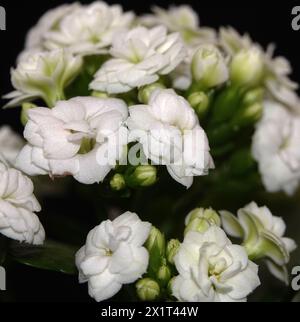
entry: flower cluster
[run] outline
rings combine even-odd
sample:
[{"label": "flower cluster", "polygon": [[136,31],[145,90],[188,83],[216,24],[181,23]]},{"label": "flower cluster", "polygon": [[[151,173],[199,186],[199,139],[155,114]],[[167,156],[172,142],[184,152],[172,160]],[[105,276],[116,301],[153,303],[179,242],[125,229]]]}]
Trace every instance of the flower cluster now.
[{"label": "flower cluster", "polygon": [[[88,282],[89,295],[99,302],[117,295],[123,285],[135,283],[137,297],[143,301],[166,300],[191,301],[244,301],[260,284],[257,262],[263,259],[274,276],[283,281],[288,282],[288,265],[291,252],[297,247],[294,240],[284,237],[286,225],[282,218],[273,216],[267,207],[258,207],[255,201],[238,211],[236,216],[228,211],[217,212],[213,208],[237,209],[241,206],[239,196],[250,201],[266,191],[272,193],[283,191],[289,196],[296,193],[300,183],[300,101],[296,92],[297,86],[289,77],[293,69],[285,58],[275,56],[272,45],[265,50],[247,35],[241,35],[230,26],[217,31],[200,25],[198,15],[188,6],[153,8],[153,13],[138,17],[132,12],[124,12],[120,6],[97,1],[89,5],[75,4],[61,6],[46,13],[28,33],[24,50],[18,57],[17,66],[11,70],[11,79],[14,90],[5,96],[9,101],[6,107],[21,106],[21,122],[24,127],[24,141],[7,126],[0,127],[0,233],[8,237],[29,244],[41,245],[45,238],[44,230],[35,213],[41,210],[33,194],[33,185],[28,176],[45,176],[34,181],[70,177],[85,185],[99,184],[85,196],[89,201],[108,215],[88,234],[85,245],[77,252],[76,259],[80,282]],[[178,233],[179,217],[193,209],[186,218],[183,239],[168,239],[160,230],[131,212],[121,212],[130,209],[141,214],[163,220],[162,227],[168,227],[168,233]],[[242,240],[241,245],[233,244],[228,236]],[[166,207],[170,218],[160,217]],[[158,185],[159,196],[149,186]],[[74,190],[80,195],[84,191],[74,185]],[[104,203],[107,197],[111,199],[108,206]],[[120,197],[122,202],[112,205]]]}]

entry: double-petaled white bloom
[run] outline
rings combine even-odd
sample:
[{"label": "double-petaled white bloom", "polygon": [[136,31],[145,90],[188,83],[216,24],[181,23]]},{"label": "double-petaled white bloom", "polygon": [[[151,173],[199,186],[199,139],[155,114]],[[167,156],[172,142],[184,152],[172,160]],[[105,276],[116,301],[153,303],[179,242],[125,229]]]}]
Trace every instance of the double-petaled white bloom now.
[{"label": "double-petaled white bloom", "polygon": [[213,87],[221,84],[227,81],[229,77],[229,73],[227,65],[225,59],[221,53],[218,48],[212,45],[201,45],[195,53],[193,57],[191,67],[194,80],[205,89]]},{"label": "double-petaled white bloom", "polygon": [[190,6],[186,5],[182,5],[180,6],[171,6],[168,10],[158,7],[154,7],[153,10],[154,14],[147,15],[143,16],[140,20],[141,23],[147,26],[163,25],[167,27],[169,31],[174,32],[180,32],[185,42],[189,45],[194,47],[194,46],[205,43],[213,43],[216,39],[216,35],[214,30],[210,28],[204,27],[200,27],[199,18],[197,14]]},{"label": "double-petaled white bloom", "polygon": [[20,151],[24,145],[24,142],[22,138],[9,127],[9,126],[5,125],[0,127],[0,152],[1,154],[4,158],[10,165],[14,165],[17,156]]},{"label": "double-petaled white bloom", "polygon": [[30,179],[22,174],[21,172],[15,169],[9,168],[0,160],[0,233],[7,237],[18,241],[36,245],[43,244],[45,237],[45,232],[38,218],[34,212],[39,212],[41,208],[37,200],[33,194],[33,185]]},{"label": "double-petaled white bloom", "polygon": [[247,250],[249,257],[257,260],[263,258],[267,260],[267,264],[270,271],[277,278],[288,283],[288,275],[286,265],[289,261],[290,253],[295,250],[297,246],[294,240],[291,239],[284,236],[286,229],[286,225],[282,218],[273,216],[270,210],[266,207],[259,207],[254,201],[238,211],[238,218],[226,211],[221,211],[222,219],[222,223],[225,231],[230,235],[236,238],[242,238],[244,242],[243,244]]},{"label": "double-petaled white bloom", "polygon": [[134,18],[134,14],[130,12],[124,14],[121,6],[117,5],[110,6],[104,2],[100,1],[97,1],[87,6],[82,6],[79,8],[64,16],[56,27],[45,34],[45,46],[49,49],[60,47],[66,48],[70,51],[75,54],[91,55],[105,52],[107,47],[111,44],[114,35],[118,33],[121,29],[128,28],[131,24]]},{"label": "double-petaled white bloom", "polygon": [[148,105],[139,105],[130,107],[130,116],[127,123],[131,132],[132,139],[139,141],[142,145],[146,157],[156,164],[161,164],[166,165],[169,173],[174,179],[188,188],[193,184],[193,176],[207,175],[209,169],[215,167],[209,152],[209,145],[207,137],[204,131],[199,124],[198,119],[194,111],[189,104],[183,97],[179,96],[172,90],[156,90],[151,95]]},{"label": "double-petaled white bloom", "polygon": [[270,192],[284,191],[290,195],[294,193],[298,186],[300,181],[300,117],[292,113],[283,106],[278,103],[271,101],[264,101],[264,113],[261,121],[257,124],[255,134],[253,138],[252,151],[253,156],[258,163],[264,186]]},{"label": "double-petaled white bloom", "polygon": [[90,87],[95,90],[111,93],[121,93],[130,91],[132,89],[153,83],[159,79],[159,75],[165,75],[173,71],[186,56],[186,50],[179,34],[175,33],[168,35],[166,28],[162,26],[160,26],[150,29],[143,27],[138,27],[126,32],[119,33],[114,39],[110,54],[114,57],[105,63],[96,74],[95,78]]},{"label": "double-petaled white bloom", "polygon": [[63,17],[80,8],[80,3],[74,3],[72,4],[65,4],[48,11],[41,17],[37,23],[28,33],[26,37],[25,50],[31,50],[35,49],[44,50],[44,37],[46,33],[54,29],[59,26],[60,22]]},{"label": "double-petaled white bloom", "polygon": [[172,288],[173,294],[179,301],[192,302],[237,302],[246,301],[248,295],[257,288],[260,284],[257,265],[249,260],[245,249],[241,246],[232,244],[222,229],[213,225],[205,233],[193,232],[189,232],[186,236],[183,243],[174,259],[179,275],[172,281]]},{"label": "double-petaled white bloom", "polygon": [[127,106],[123,101],[116,99],[105,99],[90,97],[78,97],[67,101],[61,101],[52,109],[40,107],[31,109],[27,112],[29,119],[25,127],[24,136],[28,143],[18,156],[16,164],[19,169],[30,175],[41,175],[60,176],[71,175],[80,182],[86,184],[91,184],[102,181],[114,166],[117,159],[122,157],[123,147],[126,143],[127,133],[121,124],[127,119],[128,113]]},{"label": "double-petaled white bloom", "polygon": [[15,106],[21,104],[23,101],[30,100],[37,98],[42,98],[49,106],[53,106],[57,100],[64,98],[64,89],[71,83],[81,70],[82,64],[82,59],[74,56],[61,49],[59,49],[49,52],[41,52],[29,53],[25,55],[16,68],[11,71],[11,77],[12,83],[16,91],[9,94],[4,98],[12,99],[6,106]]},{"label": "double-petaled white bloom", "polygon": [[149,255],[147,251],[143,246],[147,239],[151,229],[151,224],[146,222],[142,222],[136,214],[127,212],[122,215],[113,221],[108,220],[102,223],[91,231],[87,238],[85,246],[79,250],[76,256],[76,263],[80,273],[79,278],[81,283],[88,282],[90,296],[99,302],[113,297],[121,288],[123,284],[129,284],[133,283],[141,277],[147,270],[149,259]]}]

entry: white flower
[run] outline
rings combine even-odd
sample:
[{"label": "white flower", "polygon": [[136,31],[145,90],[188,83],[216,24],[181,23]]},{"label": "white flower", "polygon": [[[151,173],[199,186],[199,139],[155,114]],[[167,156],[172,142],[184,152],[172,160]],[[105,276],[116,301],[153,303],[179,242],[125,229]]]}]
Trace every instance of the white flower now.
[{"label": "white flower", "polygon": [[89,5],[81,7],[64,16],[55,29],[50,31],[45,34],[45,46],[49,49],[60,47],[66,48],[70,51],[75,54],[91,55],[95,54],[104,53],[104,49],[110,45],[115,34],[116,34],[122,29],[130,27],[135,14],[130,12],[124,14],[121,6],[117,5],[110,6],[104,2],[100,1],[97,1]]},{"label": "white flower", "polygon": [[252,151],[253,156],[258,163],[263,183],[268,192],[277,192],[282,190],[291,196],[296,190],[300,181],[300,117],[291,113],[283,106],[278,103],[270,101],[264,101],[264,113],[261,121],[257,124],[256,131],[253,138]]},{"label": "white flower", "polygon": [[147,26],[164,25],[172,32],[180,32],[184,40],[187,44],[191,46],[195,46],[204,43],[213,43],[216,39],[216,35],[214,30],[210,28],[202,27],[200,28],[199,18],[197,14],[190,6],[186,5],[182,5],[180,6],[171,6],[168,10],[158,7],[154,7],[153,10],[154,14],[148,15],[143,16],[140,20],[141,23]]},{"label": "white flower", "polygon": [[39,212],[41,208],[37,200],[33,194],[33,185],[30,179],[17,170],[9,168],[0,161],[0,233],[7,237],[18,241],[36,245],[43,244],[45,237],[45,232],[38,218],[34,212]]},{"label": "white flower", "polygon": [[223,230],[215,226],[209,228],[205,233],[193,232],[189,232],[186,236],[183,243],[174,259],[179,275],[174,280],[172,284],[173,295],[180,301],[193,302],[237,302],[246,301],[248,295],[260,285],[257,265],[250,261],[245,250],[242,246],[233,245],[227,237]]},{"label": "white flower", "polygon": [[[120,142],[117,140],[119,135],[123,135],[122,129],[122,122],[126,120],[128,113],[127,107],[123,101],[116,99],[105,99],[90,97],[79,97],[66,101],[61,101],[52,109],[39,107],[28,110],[29,119],[24,132],[24,136],[28,143],[23,149],[17,158],[16,165],[21,170],[30,175],[43,175],[58,176],[71,175],[80,182],[86,184],[90,184],[102,181],[114,166],[117,158],[121,157],[124,142],[120,136]],[[112,153],[106,157],[105,159],[105,153]]]},{"label": "white flower", "polygon": [[14,165],[17,156],[20,151],[24,145],[24,143],[23,139],[8,126],[6,125],[0,127],[0,149],[1,153],[4,158],[9,164]]},{"label": "white flower", "polygon": [[166,165],[170,174],[174,179],[188,188],[193,184],[193,176],[207,175],[209,169],[213,167],[213,162],[209,152],[209,144],[204,130],[200,127],[198,119],[194,111],[183,97],[178,96],[173,90],[156,90],[150,97],[148,105],[139,105],[130,107],[130,116],[127,123],[131,132],[132,138],[137,140],[142,144],[145,155],[154,163]]},{"label": "white flower", "polygon": [[159,75],[166,75],[176,68],[186,55],[186,51],[180,36],[178,33],[167,35],[167,31],[165,27],[160,26],[152,29],[148,29],[144,27],[138,27],[126,32],[119,33],[114,39],[110,54],[114,57],[106,62],[95,75],[95,79],[90,86],[93,90],[102,91],[110,93],[120,93],[127,92],[134,88],[139,87],[153,83],[159,79]]},{"label": "white flower", "polygon": [[273,216],[270,210],[266,207],[259,207],[254,201],[238,211],[238,218],[226,211],[221,211],[222,223],[225,231],[231,236],[243,239],[243,245],[247,250],[249,258],[258,260],[259,259],[264,258],[271,273],[276,277],[284,282],[288,283],[288,275],[286,265],[289,261],[291,252],[297,248],[295,241],[284,236],[286,229],[286,225],[282,218]]},{"label": "white flower", "polygon": [[212,45],[201,45],[195,53],[193,57],[191,66],[194,79],[205,88],[210,88],[221,84],[227,81],[229,77],[229,73],[226,61],[225,60],[218,48]]},{"label": "white flower", "polygon": [[41,50],[44,49],[44,35],[49,31],[54,29],[58,26],[60,22],[63,17],[80,8],[79,3],[75,3],[71,4],[65,4],[48,11],[40,18],[38,22],[28,33],[26,37],[25,50],[31,50],[36,48]]},{"label": "white flower", "polygon": [[24,56],[24,60],[20,61],[16,69],[12,70],[11,75],[12,83],[16,91],[9,94],[4,98],[13,99],[6,106],[15,106],[21,104],[23,101],[30,100],[37,98],[42,98],[48,105],[52,107],[56,101],[64,97],[64,88],[70,84],[78,74],[80,72],[82,65],[82,59],[74,56],[61,49],[60,49],[49,52],[43,52],[29,53]]},{"label": "white flower", "polygon": [[261,229],[265,230],[274,235],[280,240],[285,247],[288,253],[293,251],[297,248],[295,241],[289,238],[283,237],[286,230],[286,225],[282,218],[272,215],[271,211],[266,207],[259,207],[255,202],[251,202],[251,203],[243,208],[241,209],[248,212],[255,216],[260,222],[262,225]]},{"label": "white flower", "polygon": [[249,36],[248,34],[242,35],[239,34],[234,28],[230,27],[224,28],[226,27],[221,27],[220,30],[219,37],[219,41],[220,45],[225,51],[228,55],[232,56],[242,50],[248,50],[253,44],[252,40]]},{"label": "white flower", "polygon": [[113,297],[121,288],[123,284],[129,284],[133,283],[143,275],[147,271],[149,256],[147,250],[143,246],[147,239],[151,229],[151,224],[146,222],[142,222],[136,214],[127,212],[122,215],[113,221],[108,220],[103,222],[89,233],[85,246],[80,249],[76,256],[76,263],[80,273],[79,278],[81,283],[88,282],[90,296],[99,302]]}]

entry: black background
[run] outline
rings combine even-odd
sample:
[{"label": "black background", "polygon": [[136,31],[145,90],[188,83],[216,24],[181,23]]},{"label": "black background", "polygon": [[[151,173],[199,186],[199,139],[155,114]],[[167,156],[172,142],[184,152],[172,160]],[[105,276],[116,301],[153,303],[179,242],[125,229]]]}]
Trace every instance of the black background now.
[{"label": "black background", "polygon": [[[297,2],[278,1],[274,2],[270,1],[214,1],[210,0],[188,1],[144,1],[121,0],[117,1],[106,1],[110,3],[121,3],[126,10],[133,10],[138,13],[147,12],[153,4],[166,7],[171,4],[189,3],[200,14],[201,24],[217,28],[221,26],[231,25],[241,32],[248,32],[254,40],[265,46],[271,42],[276,43],[277,47],[276,54],[285,56],[291,61],[293,68],[293,79],[300,82],[300,32],[293,31],[291,27],[292,16],[291,12],[293,7]],[[10,68],[14,66],[17,55],[22,49],[26,33],[46,10],[69,1],[49,0],[38,1],[34,0],[18,1],[14,0],[6,1],[0,1],[0,5],[5,7],[7,15],[7,31],[0,31],[0,96],[13,90],[10,84]],[[20,290],[14,300],[21,301],[89,301],[85,286],[79,286],[76,277],[67,277],[59,274],[43,272],[22,266],[16,265],[8,274],[8,287],[15,286]],[[0,111],[0,124],[9,123],[17,130],[21,130],[19,122],[19,109]],[[4,101],[0,100],[1,107]],[[60,205],[52,205],[57,208]],[[81,1],[86,3],[91,1]]]}]

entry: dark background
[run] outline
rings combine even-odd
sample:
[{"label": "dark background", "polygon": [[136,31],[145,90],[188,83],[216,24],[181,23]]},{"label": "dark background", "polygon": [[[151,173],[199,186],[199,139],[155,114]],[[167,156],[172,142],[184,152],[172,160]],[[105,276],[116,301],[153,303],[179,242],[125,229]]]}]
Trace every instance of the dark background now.
[{"label": "dark background", "polygon": [[[292,17],[291,12],[293,7],[297,2],[278,1],[274,2],[268,1],[214,1],[210,0],[188,1],[140,1],[126,0],[112,1],[108,3],[121,3],[125,10],[133,10],[138,13],[147,12],[153,4],[165,7],[171,4],[178,4],[189,3],[200,14],[201,24],[217,28],[221,26],[231,25],[241,32],[248,32],[254,40],[265,46],[271,42],[276,43],[277,47],[276,53],[287,57],[291,61],[294,71],[292,79],[300,82],[300,49],[299,45],[300,33],[292,30],[291,25]],[[10,84],[10,69],[14,64],[18,54],[22,49],[26,33],[46,10],[69,1],[49,0],[38,1],[34,0],[20,1],[13,0],[5,1],[0,1],[0,5],[5,7],[7,15],[7,31],[0,31],[0,96],[13,90]],[[8,288],[17,288],[18,292],[11,299],[19,301],[90,301],[87,295],[86,286],[79,286],[76,277],[69,277],[59,274],[40,271],[19,265],[13,265],[8,274]],[[16,130],[21,131],[18,109],[0,111],[0,124],[8,123],[13,126]],[[65,204],[54,203],[50,205],[53,209],[66,208]],[[78,208],[82,207],[82,212],[88,212],[87,207],[78,203]],[[0,106],[4,104],[4,100],[0,100]],[[8,293],[5,300],[10,300]],[[87,3],[92,1],[81,1]]]}]

